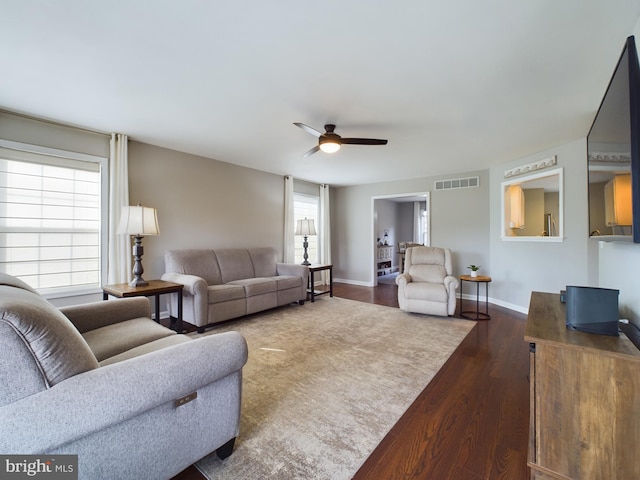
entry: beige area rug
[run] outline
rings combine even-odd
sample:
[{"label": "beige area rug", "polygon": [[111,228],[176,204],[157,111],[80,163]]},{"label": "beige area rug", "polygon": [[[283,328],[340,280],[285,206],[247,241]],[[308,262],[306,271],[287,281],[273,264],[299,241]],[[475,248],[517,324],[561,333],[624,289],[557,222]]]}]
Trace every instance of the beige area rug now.
[{"label": "beige area rug", "polygon": [[300,306],[294,305],[247,317],[207,330],[205,336],[232,329],[241,332],[249,344],[249,359],[243,371],[243,392],[241,426],[234,453],[223,462],[213,453],[195,465],[209,479],[239,480],[256,479],[350,479],[444,363],[476,323],[464,320],[404,313],[400,309],[324,296]]}]

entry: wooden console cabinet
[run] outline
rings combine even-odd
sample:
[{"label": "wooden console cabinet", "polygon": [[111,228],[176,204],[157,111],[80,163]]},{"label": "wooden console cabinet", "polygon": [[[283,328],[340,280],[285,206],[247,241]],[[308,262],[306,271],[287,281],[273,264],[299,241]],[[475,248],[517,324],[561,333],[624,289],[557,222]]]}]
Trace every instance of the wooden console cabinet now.
[{"label": "wooden console cabinet", "polygon": [[640,479],[640,356],[640,352],[622,332],[618,338],[566,330],[565,324],[565,305],[560,302],[559,294],[532,292],[524,338],[530,345],[530,421],[529,464],[532,479],[619,480]]}]

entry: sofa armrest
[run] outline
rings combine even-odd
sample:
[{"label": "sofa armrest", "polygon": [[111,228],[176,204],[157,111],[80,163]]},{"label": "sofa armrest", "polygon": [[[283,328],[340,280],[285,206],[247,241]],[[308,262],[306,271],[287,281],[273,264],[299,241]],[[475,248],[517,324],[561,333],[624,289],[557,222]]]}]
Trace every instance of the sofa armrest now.
[{"label": "sofa armrest", "polygon": [[183,294],[187,295],[196,296],[202,294],[206,297],[208,284],[203,278],[195,275],[184,274],[173,272],[167,272],[161,275],[162,280],[181,284],[184,286],[183,290]]},{"label": "sofa armrest", "polygon": [[41,454],[54,451],[60,446],[132,418],[157,407],[168,404],[170,408],[176,408],[174,401],[205,386],[242,369],[247,360],[247,346],[244,337],[237,332],[226,332],[194,340],[73,376],[49,389],[0,407],[0,452],[7,454]]},{"label": "sofa armrest", "polygon": [[81,333],[105,326],[136,318],[145,317],[151,318],[151,308],[149,300],[145,297],[133,297],[106,301],[91,302],[83,304],[61,307],[59,309],[74,325]]},{"label": "sofa armrest", "polygon": [[[208,324],[208,284],[206,280],[201,277],[194,275],[171,272],[166,272],[161,277],[162,280],[183,284],[183,297],[185,300],[185,309],[193,311],[194,318],[187,320],[197,326],[203,326]],[[171,299],[173,307],[170,311],[176,311],[175,297]]]},{"label": "sofa armrest", "polygon": [[307,266],[299,264],[282,263],[278,262],[276,265],[276,271],[277,275],[296,275],[301,277],[304,279],[308,279],[309,274],[309,270]]}]

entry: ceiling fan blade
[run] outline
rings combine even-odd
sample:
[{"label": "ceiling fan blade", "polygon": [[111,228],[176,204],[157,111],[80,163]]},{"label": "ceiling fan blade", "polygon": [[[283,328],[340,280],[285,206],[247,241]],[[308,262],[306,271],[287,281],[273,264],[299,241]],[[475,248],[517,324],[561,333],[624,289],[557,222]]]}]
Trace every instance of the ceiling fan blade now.
[{"label": "ceiling fan blade", "polygon": [[368,145],[385,145],[389,142],[385,139],[381,139],[361,138],[342,138],[341,142],[344,144]]},{"label": "ceiling fan blade", "polygon": [[320,149],[319,145],[316,145],[316,146],[307,151],[302,157],[302,158],[306,158],[312,155],[320,150]]},{"label": "ceiling fan blade", "polygon": [[294,126],[295,125],[309,133],[314,136],[319,137],[323,134],[322,133],[307,125],[302,123],[294,122]]}]

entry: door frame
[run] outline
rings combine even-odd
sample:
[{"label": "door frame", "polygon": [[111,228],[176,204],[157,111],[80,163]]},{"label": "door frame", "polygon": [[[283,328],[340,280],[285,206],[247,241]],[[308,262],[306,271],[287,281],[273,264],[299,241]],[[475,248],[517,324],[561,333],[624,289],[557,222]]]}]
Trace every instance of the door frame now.
[{"label": "door frame", "polygon": [[414,197],[424,197],[426,201],[427,217],[427,230],[430,241],[431,235],[431,211],[430,192],[425,190],[421,192],[388,194],[386,195],[375,195],[371,196],[371,210],[370,217],[371,221],[370,228],[370,257],[371,279],[372,277],[371,286],[378,286],[376,263],[376,250],[377,246],[376,237],[377,213],[375,205],[376,200],[383,200],[402,199],[407,202],[417,200],[410,200]]}]

